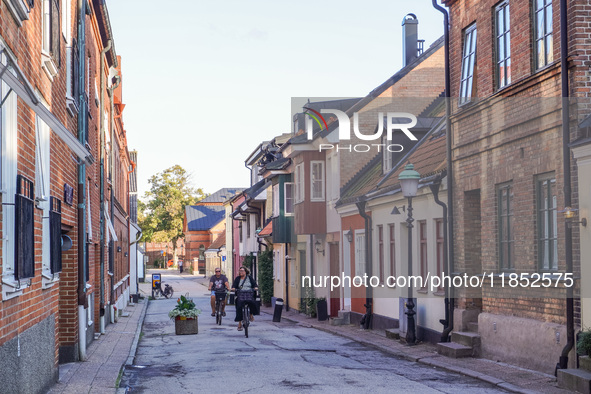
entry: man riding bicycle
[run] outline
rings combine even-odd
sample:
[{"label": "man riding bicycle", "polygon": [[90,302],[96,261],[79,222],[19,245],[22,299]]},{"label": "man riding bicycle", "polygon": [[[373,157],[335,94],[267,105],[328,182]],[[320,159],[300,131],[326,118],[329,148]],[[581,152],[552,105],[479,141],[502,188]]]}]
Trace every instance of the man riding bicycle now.
[{"label": "man riding bicycle", "polygon": [[[221,274],[221,269],[216,267],[215,274],[210,279],[209,284],[208,291],[211,291],[211,307],[212,311],[211,316],[214,317],[216,316],[215,311],[215,305],[216,297],[215,292],[223,291],[230,288],[228,280],[226,276]],[[226,303],[225,298],[222,302],[222,316],[226,316],[225,309],[225,305]]]}]

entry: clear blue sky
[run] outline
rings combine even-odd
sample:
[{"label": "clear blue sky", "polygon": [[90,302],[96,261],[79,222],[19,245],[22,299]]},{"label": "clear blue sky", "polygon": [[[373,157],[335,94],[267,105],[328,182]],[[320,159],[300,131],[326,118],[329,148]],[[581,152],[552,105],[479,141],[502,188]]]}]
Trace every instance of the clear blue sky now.
[{"label": "clear blue sky", "polygon": [[152,0],[112,0],[107,2],[117,54],[122,56],[124,116],[129,148],[138,150],[138,177],[140,198],[148,188],[148,178],[177,163],[193,174],[192,183],[210,194],[223,187],[249,186],[249,174],[243,162],[260,142],[291,130],[291,97],[356,97],[364,96],[400,69],[402,62],[401,22],[406,14],[413,12],[419,18],[419,38],[426,40],[425,48],[443,34],[442,15],[432,8],[431,0],[404,1],[400,0],[338,1],[334,0],[289,2],[283,1],[242,0],[216,1],[186,0],[167,2]]}]

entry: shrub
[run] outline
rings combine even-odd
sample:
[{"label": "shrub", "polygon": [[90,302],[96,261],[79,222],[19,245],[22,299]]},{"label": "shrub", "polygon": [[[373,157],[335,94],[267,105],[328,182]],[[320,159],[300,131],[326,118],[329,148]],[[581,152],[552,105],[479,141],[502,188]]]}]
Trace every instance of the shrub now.
[{"label": "shrub", "polygon": [[271,250],[267,250],[260,253],[259,258],[259,288],[261,292],[261,302],[267,305],[271,303],[271,299],[273,295],[274,290],[273,275],[273,254]]},{"label": "shrub", "polygon": [[580,355],[584,355],[591,356],[591,329],[586,329],[585,331],[581,331],[579,334],[577,344],[577,353]]}]

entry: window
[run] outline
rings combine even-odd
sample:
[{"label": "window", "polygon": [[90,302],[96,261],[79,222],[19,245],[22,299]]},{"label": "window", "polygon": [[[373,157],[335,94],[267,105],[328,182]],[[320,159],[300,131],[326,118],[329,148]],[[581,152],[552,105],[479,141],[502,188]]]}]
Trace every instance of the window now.
[{"label": "window", "polygon": [[42,274],[45,279],[52,279],[51,271],[50,214],[50,200],[49,196],[50,192],[49,188],[50,184],[50,131],[48,126],[38,117],[36,117],[36,145],[35,168],[35,195],[37,202],[37,206],[41,211],[42,219],[41,234],[42,242],[41,246],[42,266]]},{"label": "window", "polygon": [[34,201],[33,182],[21,175],[17,176],[17,194],[15,200],[15,211],[16,215],[15,226],[16,261],[15,276],[17,280],[34,277]]},{"label": "window", "polygon": [[553,35],[552,0],[534,0],[535,14],[534,21],[535,41],[534,48],[536,69],[540,69],[553,61]]},{"label": "window", "polygon": [[504,1],[495,8],[495,26],[496,48],[496,68],[497,86],[499,89],[504,87],[511,83],[511,61],[510,38],[510,22],[509,3],[508,1]]},{"label": "window", "polygon": [[[442,276],[442,274],[445,268],[444,265],[445,256],[444,245],[444,225],[442,219],[435,219],[436,233],[436,242],[437,264],[437,275],[440,279]],[[443,287],[439,285],[438,290],[439,291],[443,290]]]},{"label": "window", "polygon": [[246,230],[246,237],[249,238],[250,238],[251,234],[251,223],[250,216],[247,216],[246,219],[246,225],[247,223]]},{"label": "window", "polygon": [[242,221],[240,221],[239,226],[239,242],[242,243],[243,241],[243,233],[242,229],[243,231]]},{"label": "window", "polygon": [[295,202],[298,203],[304,201],[305,192],[304,181],[304,163],[299,163],[295,168]]},{"label": "window", "polygon": [[34,4],[33,0],[6,0],[5,3],[12,14],[19,27],[22,26],[22,22],[29,19],[29,15],[30,9]]},{"label": "window", "polygon": [[365,241],[365,235],[363,230],[355,232],[355,275],[362,276],[366,273],[366,264]]},{"label": "window", "polygon": [[382,157],[382,162],[383,174],[386,174],[392,169],[393,153],[388,150],[388,146],[391,141],[387,140],[387,136],[383,136],[382,141],[383,146]]},{"label": "window", "polygon": [[73,0],[62,0],[62,14],[61,12],[62,19],[61,23],[62,27],[62,32],[65,40],[68,45],[71,40],[71,16],[72,18],[71,10],[72,12],[71,1]]},{"label": "window", "polygon": [[60,66],[60,43],[61,39],[60,34],[60,19],[59,0],[43,0],[42,4],[42,66],[52,80],[57,75],[58,69]]},{"label": "window", "polygon": [[380,281],[384,281],[385,277],[384,272],[384,255],[383,234],[383,228],[382,224],[377,226],[378,234],[378,253],[379,271],[379,275]]},{"label": "window", "polygon": [[464,43],[462,61],[462,70],[460,87],[459,104],[461,105],[470,101],[476,90],[476,85],[474,75],[476,60],[476,49],[477,33],[476,24],[473,24],[464,31]]},{"label": "window", "polygon": [[558,253],[557,248],[558,244],[557,235],[557,207],[556,182],[553,175],[546,177],[542,177],[538,179],[537,184],[538,240],[538,252],[539,268],[544,271],[554,270],[558,270]]},{"label": "window", "polygon": [[422,289],[426,289],[426,280],[428,272],[428,255],[427,232],[427,226],[426,221],[418,221],[419,230],[420,252],[420,274],[423,279],[423,285]]},{"label": "window", "polygon": [[71,115],[74,116],[78,111],[79,83],[79,51],[77,42],[75,38],[72,38],[71,45],[66,48],[67,64],[67,84],[66,89],[67,107]]},{"label": "window", "polygon": [[390,273],[391,277],[396,275],[395,256],[395,241],[394,224],[389,224],[389,255],[390,269]]},{"label": "window", "polygon": [[284,210],[285,216],[290,216],[294,214],[294,201],[293,192],[294,184],[290,182],[291,183],[285,183],[284,186]]},{"label": "window", "polygon": [[324,180],[325,177],[324,172],[324,161],[311,161],[311,201],[323,201],[325,197]]},{"label": "window", "polygon": [[498,231],[499,247],[500,269],[503,270],[510,270],[514,268],[514,245],[513,222],[513,189],[512,184],[504,184],[506,185],[499,186],[497,194],[498,198]]},{"label": "window", "polygon": [[277,218],[280,214],[280,196],[279,194],[280,186],[278,182],[277,184],[273,185],[272,190],[272,202],[273,206],[272,211],[272,216]]}]

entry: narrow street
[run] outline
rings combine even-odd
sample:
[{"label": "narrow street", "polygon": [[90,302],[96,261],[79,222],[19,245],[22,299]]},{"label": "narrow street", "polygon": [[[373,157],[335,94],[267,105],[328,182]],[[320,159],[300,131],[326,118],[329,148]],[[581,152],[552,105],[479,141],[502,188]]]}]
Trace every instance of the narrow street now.
[{"label": "narrow street", "polygon": [[[243,331],[237,331],[234,321],[234,306],[229,306],[227,316],[220,327],[216,325],[214,318],[210,316],[209,297],[201,279],[163,270],[163,282],[171,284],[175,290],[174,298],[168,300],[161,298],[149,303],[134,365],[126,369],[120,387],[135,393],[165,392],[174,393],[218,392],[258,392],[262,393],[281,392],[360,392],[471,393],[477,391],[481,393],[504,392],[497,387],[469,378],[394,357],[344,338],[310,328],[303,327],[284,318],[280,323],[273,323],[270,314],[262,313],[251,326],[249,338],[245,338]],[[166,314],[174,307],[177,297],[188,292],[201,310],[198,335],[176,336],[173,323]],[[145,282],[142,289],[147,294],[149,287]]]}]

